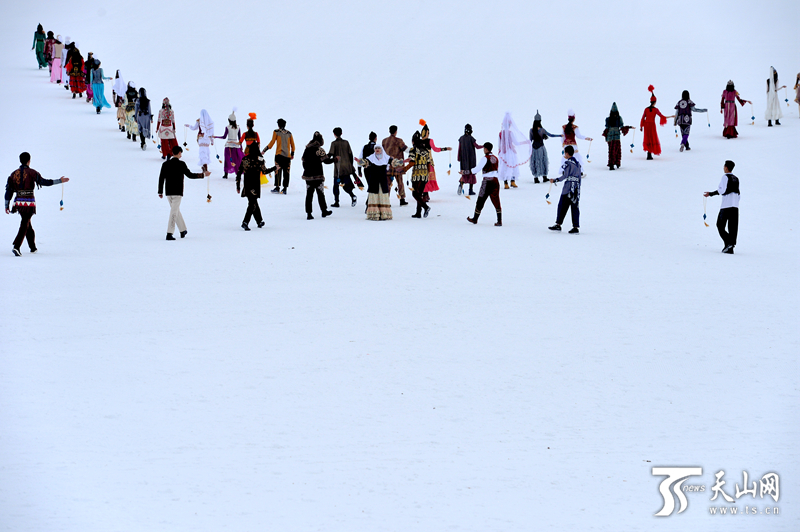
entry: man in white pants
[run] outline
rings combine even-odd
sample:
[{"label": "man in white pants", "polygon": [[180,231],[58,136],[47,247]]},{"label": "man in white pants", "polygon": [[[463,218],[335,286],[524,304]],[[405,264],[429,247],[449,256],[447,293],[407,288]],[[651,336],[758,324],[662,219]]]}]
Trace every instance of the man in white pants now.
[{"label": "man in white pants", "polygon": [[180,204],[183,196],[184,176],[193,179],[201,179],[211,174],[207,170],[202,173],[192,173],[181,159],[183,149],[179,146],[173,146],[173,157],[162,164],[159,180],[158,191],[159,198],[163,198],[165,191],[170,207],[170,212],[166,240],[177,240],[173,237],[176,222],[182,239],[188,234],[180,209]]}]

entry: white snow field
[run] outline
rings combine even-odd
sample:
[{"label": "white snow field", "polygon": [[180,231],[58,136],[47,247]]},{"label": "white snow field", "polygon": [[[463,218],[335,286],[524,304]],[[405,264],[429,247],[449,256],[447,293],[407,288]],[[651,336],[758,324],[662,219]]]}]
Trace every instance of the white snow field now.
[{"label": "white snow field", "polygon": [[[0,531],[634,531],[797,531],[800,527],[797,164],[800,124],[791,89],[800,66],[797,36],[800,4],[738,2],[337,2],[204,2],[4,3],[0,23],[2,177],[12,173],[23,150],[45,178],[69,177],[60,211],[61,185],[37,191],[37,254],[10,254],[20,217],[2,216],[0,265],[6,293],[0,325]],[[438,146],[454,146],[469,121],[479,142],[495,140],[507,109],[526,133],[538,108],[547,130],[558,130],[571,106],[583,133],[594,138],[582,191],[580,236],[551,233],[560,186],[546,205],[547,185],[535,185],[525,165],[518,190],[501,190],[505,226],[496,228],[490,203],[476,227],[466,222],[475,202],[456,195],[457,167],[447,176],[448,152],[435,155],[441,190],[432,194],[431,216],[419,221],[393,197],[393,221],[367,222],[362,207],[342,206],[328,219],[305,220],[299,153],[317,129],[329,145],[335,125],[358,151],[372,129],[383,139],[393,123],[407,144],[424,117]],[[282,116],[298,145],[288,196],[261,195],[266,227],[245,232],[239,227],[247,204],[214,161],[210,181],[187,181],[182,210],[189,230],[187,238],[165,242],[168,205],[156,195],[161,158],[152,142],[144,153],[117,130],[113,108],[100,114],[50,83],[28,48],[38,22],[101,58],[105,71],[145,87],[155,106],[168,95],[180,124],[193,122],[205,107],[221,132],[233,105],[242,125],[248,112],[258,112],[256,129],[266,141]],[[626,123],[637,126],[652,85],[667,116],[685,88],[710,115],[696,114],[688,152],[680,153],[671,122],[659,130],[664,154],[646,162],[640,132],[623,138],[622,169],[608,172],[602,122],[615,100]],[[710,198],[704,227],[702,192],[717,187],[725,159],[734,159],[742,190],[740,232],[735,256],[723,255],[715,226],[720,198]],[[702,467],[702,476],[688,477],[687,509],[656,517],[664,503],[653,467]],[[724,140],[718,101],[728,79],[756,106],[740,108],[739,139]],[[773,64],[790,93],[780,126],[768,128],[764,119],[765,80]],[[745,472],[758,483],[769,472],[780,476],[780,497],[735,495]],[[711,499],[718,471],[733,502]],[[560,148],[557,138],[546,143],[555,175]],[[197,145],[191,138],[185,160],[197,170]]]}]

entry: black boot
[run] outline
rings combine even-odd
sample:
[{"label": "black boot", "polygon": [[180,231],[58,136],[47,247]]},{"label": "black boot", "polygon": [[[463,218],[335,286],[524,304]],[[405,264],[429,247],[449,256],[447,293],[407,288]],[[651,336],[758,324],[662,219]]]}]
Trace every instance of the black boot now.
[{"label": "black boot", "polygon": [[497,222],[493,225],[498,226],[502,226],[502,213],[498,212],[497,215]]},{"label": "black boot", "polygon": [[775,125],[781,125],[780,121],[778,120],[776,120],[775,123]]},{"label": "black boot", "polygon": [[136,134],[133,134],[132,137],[132,141],[135,142],[136,142]]},{"label": "black boot", "polygon": [[647,160],[653,160],[652,154],[651,152],[647,152]]},{"label": "black boot", "polygon": [[772,121],[770,120],[768,120],[768,127],[772,127]]},{"label": "black boot", "polygon": [[549,178],[547,176],[543,176],[542,181],[544,182],[542,183],[546,183],[549,182]]},{"label": "black boot", "polygon": [[477,224],[480,215],[481,214],[477,211],[476,210],[472,217],[468,217],[467,220],[469,222],[473,224]]},{"label": "black boot", "polygon": [[173,235],[172,233],[167,233],[166,236],[166,240],[176,240]]}]

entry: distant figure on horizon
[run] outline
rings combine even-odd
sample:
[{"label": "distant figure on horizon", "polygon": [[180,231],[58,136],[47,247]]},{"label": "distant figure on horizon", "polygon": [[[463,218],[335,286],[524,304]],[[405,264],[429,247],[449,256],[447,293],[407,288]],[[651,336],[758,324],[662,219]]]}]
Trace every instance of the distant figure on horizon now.
[{"label": "distant figure on horizon", "polygon": [[[19,157],[20,167],[11,174],[7,180],[5,192],[5,214],[19,213],[21,217],[19,230],[13,242],[12,253],[17,257],[21,256],[20,246],[26,239],[31,253],[35,253],[37,249],[35,242],[35,233],[31,223],[31,218],[36,212],[34,188],[68,182],[69,178],[64,177],[54,180],[45,179],[36,171],[30,168],[31,155],[27,152],[22,152]],[[10,201],[14,196],[14,205],[10,209]]]}]

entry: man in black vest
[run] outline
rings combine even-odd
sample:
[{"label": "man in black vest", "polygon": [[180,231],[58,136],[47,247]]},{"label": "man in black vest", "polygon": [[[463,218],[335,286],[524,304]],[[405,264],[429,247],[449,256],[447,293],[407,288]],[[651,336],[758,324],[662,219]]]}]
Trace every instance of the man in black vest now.
[{"label": "man in black vest", "polygon": [[727,160],[724,165],[724,175],[716,191],[704,192],[704,197],[722,195],[722,200],[716,225],[725,245],[721,253],[734,254],[734,248],[737,242],[739,214],[738,209],[740,197],[739,180],[736,176],[731,173],[735,165],[733,161]]},{"label": "man in black vest", "polygon": [[473,217],[468,217],[466,220],[476,225],[487,198],[490,198],[496,210],[497,218],[496,226],[502,226],[502,211],[499,196],[500,187],[498,177],[498,160],[496,156],[491,153],[493,146],[490,142],[486,142],[483,147],[484,156],[478,160],[475,168],[471,169],[472,174],[477,175],[478,171],[482,171],[483,175],[483,179],[479,193]]}]

